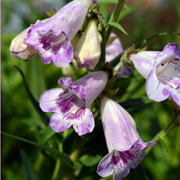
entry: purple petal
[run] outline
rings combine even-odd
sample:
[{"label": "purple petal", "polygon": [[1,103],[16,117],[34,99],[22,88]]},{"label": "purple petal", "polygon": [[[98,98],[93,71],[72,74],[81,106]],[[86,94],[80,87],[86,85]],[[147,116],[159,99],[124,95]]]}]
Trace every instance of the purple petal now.
[{"label": "purple petal", "polygon": [[66,89],[72,86],[72,81],[70,77],[66,77],[64,78],[60,78],[58,81],[59,85],[64,88]]},{"label": "purple petal", "polygon": [[179,60],[180,56],[178,50],[178,45],[179,44],[175,43],[170,44],[170,43],[166,45],[163,50],[158,56],[156,60],[156,66],[162,63],[164,63],[171,60],[178,58]]},{"label": "purple petal", "polygon": [[132,70],[132,68],[128,66],[124,66],[121,70],[117,77],[118,78],[122,77],[129,74]]},{"label": "purple petal", "polygon": [[73,123],[73,121],[70,121],[63,119],[61,112],[56,112],[51,116],[50,121],[50,125],[53,130],[57,132],[61,132],[69,128]]},{"label": "purple petal", "polygon": [[81,109],[81,111],[80,115],[76,117],[76,120],[75,120],[73,125],[74,129],[80,136],[85,134],[88,133],[92,132],[94,128],[94,118],[92,113],[90,109],[86,108],[87,109]]},{"label": "purple petal", "polygon": [[51,89],[44,92],[42,94],[40,97],[39,101],[40,105],[40,108],[45,112],[54,112],[57,108],[58,107],[56,102],[58,98],[58,97],[63,91],[62,89],[58,88],[54,89]]},{"label": "purple petal", "polygon": [[111,161],[113,153],[114,152],[112,152],[108,154],[104,157],[103,158],[99,163],[98,165],[97,172],[101,177],[105,177],[113,173],[113,164],[112,166]]},{"label": "purple petal", "polygon": [[150,99],[151,99],[158,102],[161,101],[162,101],[168,98],[170,94],[170,89],[169,85],[162,83],[164,82],[159,81],[159,80],[156,75],[155,70],[152,70],[149,75],[147,79],[146,86],[146,91],[149,98]]},{"label": "purple petal", "polygon": [[135,67],[140,74],[146,79],[148,76],[150,72],[154,67],[155,61],[157,57],[160,52],[156,51],[142,51],[136,54],[130,54],[129,59],[133,62]]},{"label": "purple petal", "polygon": [[85,90],[83,86],[73,87],[72,85],[72,89],[75,94],[82,100],[83,100],[84,104],[86,101],[86,97]]},{"label": "purple petal", "polygon": [[172,88],[171,91],[171,95],[174,101],[180,106],[180,91],[176,91],[178,90]]}]

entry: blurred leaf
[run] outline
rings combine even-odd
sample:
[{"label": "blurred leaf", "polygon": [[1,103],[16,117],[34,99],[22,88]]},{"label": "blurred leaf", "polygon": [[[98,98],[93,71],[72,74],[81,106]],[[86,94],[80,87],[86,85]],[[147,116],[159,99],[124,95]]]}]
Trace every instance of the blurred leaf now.
[{"label": "blurred leaf", "polygon": [[21,153],[22,165],[22,179],[25,180],[38,180],[38,177],[33,167],[33,166],[28,157],[25,153],[24,151],[21,151],[20,155]]},{"label": "blurred leaf", "polygon": [[80,159],[80,160],[84,165],[90,167],[88,166],[92,166],[98,164],[102,157],[103,156],[99,155],[95,154],[97,155],[83,155]]},{"label": "blurred leaf", "polygon": [[117,0],[99,0],[100,3],[112,3],[116,4],[117,2]]},{"label": "blurred leaf", "polygon": [[111,86],[112,89],[121,88],[129,85],[130,84],[132,79],[128,78],[116,78],[114,82],[113,83],[112,88]]},{"label": "blurred leaf", "polygon": [[132,99],[119,103],[122,107],[126,109],[136,106],[149,103],[154,101],[150,100],[147,96],[143,96],[145,97]]},{"label": "blurred leaf", "polygon": [[131,13],[136,10],[141,6],[144,4],[142,3],[135,3],[137,4],[133,4],[129,6],[128,6],[122,10],[117,22],[119,22],[125,17]]},{"label": "blurred leaf", "polygon": [[165,137],[159,137],[161,136],[158,137],[161,144],[163,148],[164,149],[168,159],[170,165],[170,163],[171,158],[170,151],[168,143],[168,139]]},{"label": "blurred leaf", "polygon": [[1,133],[9,137],[25,142],[33,145],[40,148],[41,149],[46,151],[50,153],[50,155],[54,157],[55,158],[59,158],[63,163],[72,168],[74,168],[70,159],[68,155],[54,148],[50,147],[49,146],[34,142],[20,137],[12,135],[9,134],[1,131]]},{"label": "blurred leaf", "polygon": [[148,43],[146,42],[156,37],[164,35],[180,35],[180,33],[175,33],[165,32],[161,32],[163,33],[158,33],[147,38],[135,44],[136,48],[140,46],[146,44],[144,43]]},{"label": "blurred leaf", "polygon": [[43,135],[41,143],[44,144],[55,134],[57,133],[53,130],[52,129],[50,126],[51,125],[48,125]]},{"label": "blurred leaf", "polygon": [[138,165],[134,170],[139,172],[144,178],[145,179],[149,179],[146,174],[145,170],[142,164],[141,163],[139,164]]},{"label": "blurred leaf", "polygon": [[109,22],[106,26],[107,28],[108,25],[111,26],[115,27],[121,31],[125,34],[128,35],[128,34],[121,25],[117,22]]},{"label": "blurred leaf", "polygon": [[19,68],[16,66],[14,66],[20,73],[23,79],[23,82],[26,90],[30,99],[30,100],[32,103],[34,107],[43,120],[44,120],[45,124],[48,124],[49,120],[49,117],[45,114],[47,113],[45,113],[40,109],[39,104],[38,102],[37,104],[37,102],[29,89],[29,88],[26,81],[23,73],[20,68]]}]

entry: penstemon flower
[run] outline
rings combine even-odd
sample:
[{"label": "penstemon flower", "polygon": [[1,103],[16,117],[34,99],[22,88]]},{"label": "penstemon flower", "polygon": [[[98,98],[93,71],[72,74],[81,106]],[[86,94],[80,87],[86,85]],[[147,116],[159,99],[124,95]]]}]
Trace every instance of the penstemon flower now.
[{"label": "penstemon flower", "polygon": [[[111,33],[110,36],[109,41],[106,46],[106,62],[110,62],[111,61],[117,56],[121,53],[123,52],[123,48],[120,40],[116,34],[115,33]],[[122,77],[129,74],[131,71],[131,67],[127,66],[124,66],[121,70],[117,77]],[[121,65],[121,62],[119,62],[114,68],[115,71],[119,71],[118,70]]]},{"label": "penstemon flower", "polygon": [[171,95],[175,102],[179,105],[180,105],[180,53],[178,50],[178,44],[176,43],[171,43],[173,44],[168,43],[164,48],[162,52],[158,51],[142,51],[136,54],[130,54],[129,56],[129,60],[133,62],[135,67],[142,76],[147,79],[146,82],[146,91],[149,98],[157,102],[162,101],[166,99]]},{"label": "penstemon flower", "polygon": [[95,72],[87,75],[80,79],[72,83],[71,78],[68,77],[64,78],[60,78],[58,82],[62,88],[57,88],[45,91],[41,96],[39,101],[40,103],[40,108],[45,112],[54,112],[50,119],[50,125],[53,130],[57,132],[61,132],[67,129],[73,124],[74,130],[79,134],[77,135],[82,135],[93,131],[94,125],[94,118],[92,113],[88,106],[92,103],[105,87],[108,79],[108,73],[103,71],[98,71],[100,72]]},{"label": "penstemon flower", "polygon": [[94,0],[75,0],[65,6],[61,9],[45,23],[44,24],[40,21],[38,20],[35,25],[31,25],[31,29],[29,30],[27,38],[23,42],[28,45],[33,46],[38,50],[41,57],[43,63],[47,64],[51,62],[52,59],[54,63],[54,64],[59,67],[65,66],[71,62],[73,58],[73,48],[70,42],[75,35],[83,24],[88,10],[95,2]]},{"label": "penstemon flower", "polygon": [[97,168],[97,172],[101,177],[105,177],[113,173],[113,180],[119,180],[123,177],[127,176],[130,170],[130,167],[134,169],[142,160],[145,154],[144,148],[148,146],[154,146],[156,142],[152,141],[145,143],[143,142],[140,137],[136,130],[134,121],[130,114],[118,104],[115,101],[111,100],[104,95],[100,99],[102,122],[107,145],[109,153],[101,160]]}]

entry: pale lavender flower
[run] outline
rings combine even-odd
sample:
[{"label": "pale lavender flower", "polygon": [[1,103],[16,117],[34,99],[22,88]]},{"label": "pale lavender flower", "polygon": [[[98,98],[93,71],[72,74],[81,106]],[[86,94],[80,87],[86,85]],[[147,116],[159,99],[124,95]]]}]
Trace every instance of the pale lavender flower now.
[{"label": "pale lavender flower", "polygon": [[[107,43],[106,48],[106,62],[110,62],[111,61],[117,56],[121,53],[123,52],[123,48],[120,40],[116,34],[115,33],[111,33],[110,36],[109,41],[110,39],[110,43]],[[132,70],[131,67],[127,66],[124,66],[121,70],[117,77],[122,77],[129,74],[131,71]],[[122,62],[119,62],[114,68],[115,71],[118,71],[119,67],[120,67]]]},{"label": "pale lavender flower", "polygon": [[142,76],[147,79],[146,82],[146,91],[149,98],[157,102],[162,101],[166,99],[171,95],[175,102],[179,105],[180,105],[180,53],[178,50],[178,44],[176,43],[171,43],[173,44],[168,43],[164,48],[162,52],[158,51],[142,51],[136,54],[130,54],[129,56],[129,60],[133,62],[135,67]]},{"label": "pale lavender flower", "polygon": [[87,75],[80,79],[72,83],[71,78],[68,77],[64,78],[60,78],[58,82],[62,88],[57,88],[45,91],[41,96],[39,101],[40,103],[40,108],[45,112],[54,112],[50,119],[50,125],[53,130],[57,132],[61,132],[67,129],[73,124],[74,130],[79,134],[77,135],[82,135],[93,131],[94,125],[94,120],[93,115],[89,107],[90,105],[97,97],[105,87],[108,79],[108,73],[103,71],[98,71],[100,72],[95,72]]},{"label": "pale lavender flower", "polygon": [[24,43],[33,46],[38,50],[40,55],[42,59],[42,62],[46,64],[50,63],[52,59],[56,66],[61,67],[65,66],[71,62],[73,58],[73,48],[70,42],[83,24],[87,13],[89,8],[95,3],[95,0],[74,0],[62,8],[45,23],[44,24],[40,21],[38,20],[35,25],[31,25],[31,29],[29,30],[27,38],[24,41]]},{"label": "pale lavender flower", "polygon": [[154,146],[156,142],[152,141],[145,143],[143,142],[140,137],[136,130],[134,121],[130,114],[118,104],[115,101],[111,100],[104,95],[103,95],[100,100],[101,111],[103,128],[109,153],[101,160],[97,168],[97,172],[101,177],[105,177],[113,173],[113,180],[119,180],[123,177],[127,176],[131,168],[135,169],[142,160],[145,155],[145,150],[143,149],[149,146]]}]

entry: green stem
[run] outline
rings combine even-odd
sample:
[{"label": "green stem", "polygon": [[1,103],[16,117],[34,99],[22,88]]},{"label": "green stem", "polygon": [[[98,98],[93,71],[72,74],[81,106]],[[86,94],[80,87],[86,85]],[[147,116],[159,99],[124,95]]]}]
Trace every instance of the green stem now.
[{"label": "green stem", "polygon": [[[125,0],[118,0],[118,1],[114,10],[109,21],[110,22],[117,22],[118,18],[123,7],[125,2]],[[112,26],[108,26],[106,29],[106,43],[113,29],[113,27]]]},{"label": "green stem", "polygon": [[[158,142],[159,140],[160,139],[167,135],[168,134],[177,127],[178,127],[179,123],[177,120],[176,122],[176,120],[178,116],[178,114],[175,114],[173,118],[166,127],[159,132],[153,139],[155,142]],[[146,150],[146,154],[150,153],[148,152],[153,148],[149,146]]]},{"label": "green stem", "polygon": [[[58,159],[57,158],[56,163],[53,173],[52,178],[52,180],[56,180],[58,176],[60,169],[61,161],[62,160]],[[62,144],[61,142],[59,145],[59,151],[61,151],[62,153],[63,149]]]},{"label": "green stem", "polygon": [[101,56],[99,62],[99,64],[103,65],[105,63],[105,59],[106,49],[105,51],[106,45],[106,41],[105,30],[104,26],[102,26],[102,30],[101,34],[102,38],[101,47]]},{"label": "green stem", "polygon": [[77,69],[76,71],[76,69],[73,62],[70,62],[69,64],[71,68],[77,77],[77,78],[81,78],[80,74],[79,74]]}]

